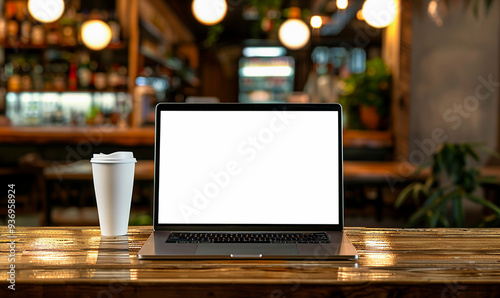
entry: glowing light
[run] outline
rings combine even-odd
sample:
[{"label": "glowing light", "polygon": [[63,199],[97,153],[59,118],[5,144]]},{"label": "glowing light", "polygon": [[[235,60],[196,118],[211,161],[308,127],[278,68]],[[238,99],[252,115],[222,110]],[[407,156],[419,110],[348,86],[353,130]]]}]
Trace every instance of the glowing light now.
[{"label": "glowing light", "polygon": [[348,0],[337,0],[336,3],[338,9],[346,9],[348,5]]},{"label": "glowing light", "polygon": [[302,48],[306,45],[310,38],[310,33],[309,28],[306,23],[301,20],[297,19],[289,19],[280,26],[278,34],[280,41],[288,48],[293,50],[297,50]]},{"label": "glowing light", "polygon": [[241,75],[244,77],[285,77],[293,75],[293,68],[289,66],[248,66],[241,69]]},{"label": "glowing light", "polygon": [[243,55],[246,57],[277,57],[282,56],[286,54],[286,49],[282,47],[245,47],[243,50]]},{"label": "glowing light", "polygon": [[311,27],[316,28],[320,28],[322,25],[322,18],[319,16],[313,16],[310,21]]},{"label": "glowing light", "polygon": [[98,20],[90,20],[83,23],[82,28],[82,40],[85,45],[90,49],[95,50],[99,50],[103,49],[108,46],[111,40],[112,33],[109,25],[102,21]]},{"label": "glowing light", "polygon": [[208,26],[217,24],[225,17],[227,10],[227,4],[225,0],[194,0],[192,3],[192,11],[194,16],[200,23]]},{"label": "glowing light", "polygon": [[363,21],[364,19],[363,13],[362,10],[359,10],[356,15],[358,20]]},{"label": "glowing light", "polygon": [[29,12],[33,18],[42,23],[49,23],[57,21],[62,15],[65,9],[65,5],[63,0],[29,0],[27,4]]},{"label": "glowing light", "polygon": [[397,0],[366,0],[363,6],[362,11],[363,16],[366,22],[370,25],[376,28],[382,28],[386,27],[391,24],[394,20],[399,9]]}]

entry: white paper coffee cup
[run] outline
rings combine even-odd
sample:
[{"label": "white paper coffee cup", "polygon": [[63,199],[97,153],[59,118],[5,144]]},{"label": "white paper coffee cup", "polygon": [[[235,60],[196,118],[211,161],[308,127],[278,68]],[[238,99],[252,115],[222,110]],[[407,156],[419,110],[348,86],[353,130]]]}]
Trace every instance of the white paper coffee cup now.
[{"label": "white paper coffee cup", "polygon": [[127,234],[131,203],[136,159],[133,156],[132,152],[119,151],[111,154],[94,154],[91,160],[93,179],[99,218],[100,229],[103,236],[118,236]]}]

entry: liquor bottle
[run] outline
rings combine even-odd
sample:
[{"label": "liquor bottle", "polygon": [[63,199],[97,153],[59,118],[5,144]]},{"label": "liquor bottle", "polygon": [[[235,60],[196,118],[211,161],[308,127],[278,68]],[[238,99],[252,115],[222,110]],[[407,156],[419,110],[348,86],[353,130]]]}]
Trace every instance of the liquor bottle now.
[{"label": "liquor bottle", "polygon": [[100,90],[105,90],[108,86],[107,78],[106,69],[103,64],[104,63],[99,63],[97,70],[94,74],[94,85],[95,89]]},{"label": "liquor bottle", "polygon": [[20,40],[22,44],[26,45],[30,43],[31,36],[32,26],[31,20],[28,17],[27,5],[22,9],[17,10],[19,11],[18,20],[20,20]]},{"label": "liquor bottle", "polygon": [[18,40],[19,28],[19,24],[15,17],[16,13],[16,3],[10,2],[9,1],[7,8],[8,13],[7,20],[7,35],[8,43],[13,46],[17,46]]},{"label": "liquor bottle", "polygon": [[79,66],[77,72],[77,73],[79,88],[85,90],[90,88],[91,87],[92,75],[92,71],[91,71],[89,66],[90,62],[90,58],[88,53],[86,52],[80,52],[79,57]]},{"label": "liquor bottle", "polygon": [[37,22],[34,22],[34,23],[31,30],[31,44],[34,45],[43,45],[45,42],[45,31],[44,26]]},{"label": "liquor bottle", "polygon": [[110,19],[108,23],[112,33],[110,44],[116,45],[120,43],[121,39],[120,37],[121,31],[121,27],[117,19],[116,18],[116,14],[112,11],[110,14]]},{"label": "liquor bottle", "polygon": [[78,89],[77,66],[72,62],[71,61],[69,65],[68,82],[68,88],[73,91]]},{"label": "liquor bottle", "polygon": [[77,39],[77,43],[78,45],[82,45],[83,43],[81,33],[81,29],[82,25],[88,18],[88,12],[84,11],[85,12],[79,12],[76,14],[75,21],[75,27]]},{"label": "liquor bottle", "polygon": [[60,44],[61,39],[61,35],[57,22],[55,22],[48,25],[48,29],[46,37],[46,43],[50,45],[56,45]]},{"label": "liquor bottle", "polygon": [[21,89],[24,91],[31,91],[33,86],[32,85],[32,80],[30,71],[31,67],[29,63],[26,61],[24,59],[21,65]]},{"label": "liquor bottle", "polygon": [[0,44],[6,43],[5,42],[7,38],[7,21],[5,17],[3,9],[3,5],[0,5]]},{"label": "liquor bottle", "polygon": [[35,60],[36,61],[32,62],[32,68],[31,66],[32,71],[31,75],[32,77],[33,89],[37,91],[42,91],[44,88],[43,73],[44,69],[42,65],[40,64]]},{"label": "liquor bottle", "polygon": [[120,64],[114,63],[110,69],[108,71],[108,78],[107,76],[108,85],[112,90],[117,89],[118,89],[120,82],[119,65]]},{"label": "liquor bottle", "polygon": [[20,69],[20,65],[19,65],[18,61],[14,60],[9,64],[11,65],[6,65],[6,67],[10,68],[9,73],[10,71],[10,77],[8,73],[7,89],[12,92],[17,92],[21,91],[21,77],[19,73]]},{"label": "liquor bottle", "polygon": [[74,7],[70,7],[67,11],[64,16],[61,20],[62,29],[61,40],[61,44],[64,46],[75,46],[77,43],[77,34],[75,24],[76,13],[76,9]]}]

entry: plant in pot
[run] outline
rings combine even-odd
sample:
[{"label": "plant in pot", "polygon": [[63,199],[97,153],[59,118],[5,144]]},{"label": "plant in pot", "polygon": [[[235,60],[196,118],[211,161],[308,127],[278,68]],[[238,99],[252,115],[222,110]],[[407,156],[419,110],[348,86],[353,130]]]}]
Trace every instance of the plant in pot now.
[{"label": "plant in pot", "polygon": [[478,167],[473,165],[473,161],[477,162],[481,161],[475,149],[481,149],[498,158],[497,153],[480,144],[453,144],[445,143],[435,152],[430,160],[422,165],[416,170],[416,174],[426,168],[430,168],[430,173],[425,182],[414,182],[403,189],[396,199],[395,205],[398,209],[408,197],[412,197],[416,205],[420,206],[409,219],[408,226],[425,225],[431,227],[465,227],[465,212],[463,204],[464,200],[468,200],[489,209],[490,214],[478,221],[477,226],[500,226],[500,207],[478,195],[477,190],[485,184],[496,184],[497,178],[482,176]]},{"label": "plant in pot", "polygon": [[368,129],[375,130],[387,125],[383,125],[382,120],[387,120],[389,113],[391,92],[390,88],[391,82],[391,75],[387,66],[381,58],[375,58],[367,61],[365,71],[360,73],[354,73],[348,76],[344,81],[343,93],[339,100],[345,109],[349,128],[354,129]]}]

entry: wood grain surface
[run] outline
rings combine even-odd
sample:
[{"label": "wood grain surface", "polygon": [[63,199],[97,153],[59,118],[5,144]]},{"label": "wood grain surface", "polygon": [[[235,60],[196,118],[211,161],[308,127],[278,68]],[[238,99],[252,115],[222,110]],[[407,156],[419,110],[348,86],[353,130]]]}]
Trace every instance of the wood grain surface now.
[{"label": "wood grain surface", "polygon": [[[346,228],[347,234],[359,252],[359,261],[319,261],[312,259],[297,261],[233,261],[139,260],[136,254],[152,231],[152,227],[131,227],[127,236],[115,237],[101,237],[99,227],[48,227],[36,228],[18,227],[13,234],[2,226],[0,249],[0,297],[18,296],[23,297],[145,297],[159,294],[163,297],[199,297],[214,296],[237,297],[286,297],[357,296],[396,297],[400,296],[423,297],[492,297],[500,295],[500,229],[386,229]],[[8,290],[9,264],[15,264],[16,291]],[[11,241],[15,239],[15,262],[8,262]]]}]

